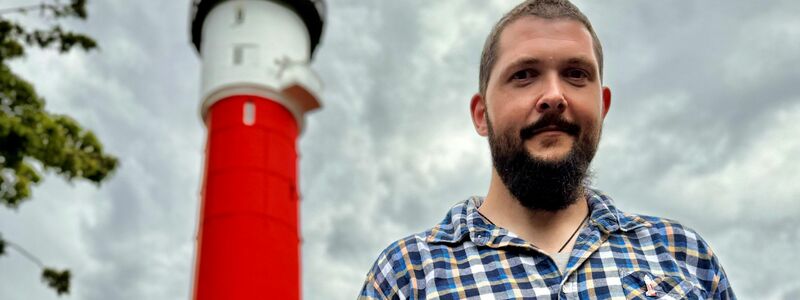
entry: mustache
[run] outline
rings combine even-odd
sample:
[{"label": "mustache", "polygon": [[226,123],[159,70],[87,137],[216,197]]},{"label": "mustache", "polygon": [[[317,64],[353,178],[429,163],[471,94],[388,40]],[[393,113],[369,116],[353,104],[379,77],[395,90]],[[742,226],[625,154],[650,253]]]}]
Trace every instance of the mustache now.
[{"label": "mustache", "polygon": [[548,126],[554,126],[556,130],[562,131],[572,136],[577,136],[581,129],[579,125],[568,121],[560,114],[556,113],[544,114],[539,120],[521,129],[520,134],[521,140],[526,140],[532,137]]}]

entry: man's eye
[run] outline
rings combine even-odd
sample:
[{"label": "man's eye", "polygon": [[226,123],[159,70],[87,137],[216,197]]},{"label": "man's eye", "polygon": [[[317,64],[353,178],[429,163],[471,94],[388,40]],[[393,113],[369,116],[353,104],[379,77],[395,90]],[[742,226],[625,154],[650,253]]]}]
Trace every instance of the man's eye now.
[{"label": "man's eye", "polygon": [[569,69],[564,73],[565,77],[572,79],[585,79],[589,77],[587,72],[584,71],[580,69]]},{"label": "man's eye", "polygon": [[511,79],[514,80],[526,80],[531,78],[535,76],[535,74],[532,70],[528,69],[524,70],[522,70],[518,71],[513,74]]}]

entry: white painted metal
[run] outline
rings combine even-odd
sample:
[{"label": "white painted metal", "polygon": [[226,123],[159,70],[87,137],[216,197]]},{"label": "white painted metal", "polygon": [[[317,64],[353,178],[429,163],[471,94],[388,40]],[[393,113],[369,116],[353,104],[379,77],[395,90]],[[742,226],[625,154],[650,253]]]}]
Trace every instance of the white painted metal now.
[{"label": "white painted metal", "polygon": [[[201,52],[202,58],[202,82],[201,93],[203,100],[201,111],[204,119],[207,110],[213,103],[227,96],[247,94],[266,97],[279,102],[292,112],[301,128],[303,127],[303,115],[307,109],[309,101],[319,104],[315,95],[321,84],[309,67],[310,45],[309,34],[302,19],[291,9],[275,2],[260,0],[234,0],[218,4],[203,21]],[[289,88],[300,86],[311,95],[312,100],[298,100],[283,92]]]}]

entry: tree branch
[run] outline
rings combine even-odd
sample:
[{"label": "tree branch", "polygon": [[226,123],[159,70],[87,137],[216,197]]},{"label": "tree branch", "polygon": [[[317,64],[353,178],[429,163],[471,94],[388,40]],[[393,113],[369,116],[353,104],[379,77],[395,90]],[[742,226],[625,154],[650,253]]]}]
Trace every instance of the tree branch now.
[{"label": "tree branch", "polygon": [[50,6],[44,3],[40,3],[42,4],[31,5],[17,6],[19,7],[4,8],[0,9],[0,15],[6,14],[9,13],[28,13],[26,12],[37,10],[42,11],[49,7]]},{"label": "tree branch", "polygon": [[[0,238],[0,250],[6,247],[12,248],[21,254],[26,258],[38,266],[42,271],[42,275],[41,279],[50,287],[54,289],[59,296],[70,293],[69,292],[71,277],[71,272],[68,270],[59,270],[47,267],[42,263],[40,259],[19,245]],[[4,254],[0,251],[0,255]]]},{"label": "tree branch", "polygon": [[43,15],[49,12],[51,17],[56,19],[64,17],[76,17],[84,20],[87,16],[86,7],[86,0],[72,0],[68,3],[62,3],[59,1],[50,1],[42,0],[40,4],[30,5],[23,5],[15,7],[5,8],[0,8],[0,15],[11,13],[20,13],[24,14],[30,11],[39,11]]},{"label": "tree branch", "polygon": [[7,240],[3,240],[4,244],[10,248],[14,249],[21,254],[26,258],[35,264],[39,267],[43,269],[45,268],[44,264],[42,263],[40,259],[35,256],[22,247],[18,245]]}]

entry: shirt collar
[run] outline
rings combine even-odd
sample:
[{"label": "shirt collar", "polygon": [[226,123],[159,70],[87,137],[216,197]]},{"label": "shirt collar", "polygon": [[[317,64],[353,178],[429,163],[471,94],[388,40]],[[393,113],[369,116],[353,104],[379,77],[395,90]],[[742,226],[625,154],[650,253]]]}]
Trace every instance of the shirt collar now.
[{"label": "shirt collar", "polygon": [[[483,197],[473,196],[466,200],[456,204],[449,210],[443,221],[427,232],[426,241],[430,243],[457,243],[467,237],[474,243],[480,245],[494,244],[498,246],[513,244],[527,244],[516,236],[504,229],[489,223],[477,212],[484,199]],[[640,216],[622,212],[615,207],[610,197],[595,189],[587,188],[587,199],[591,213],[590,222],[598,227],[598,229],[606,233],[618,231],[626,232],[643,226],[648,227],[653,226]]]},{"label": "shirt collar", "polygon": [[643,226],[648,227],[653,225],[640,216],[623,212],[617,209],[611,198],[600,191],[592,188],[587,188],[588,194],[587,200],[591,211],[590,221],[598,226],[600,230],[609,233],[617,231],[621,231],[625,232],[636,229]]},{"label": "shirt collar", "polygon": [[430,243],[456,243],[460,241],[469,234],[470,230],[474,231],[478,230],[483,231],[487,230],[491,224],[487,224],[485,220],[479,215],[477,210],[484,200],[482,197],[474,196],[466,200],[458,203],[449,210],[442,222],[432,228],[427,234],[426,241]]}]

